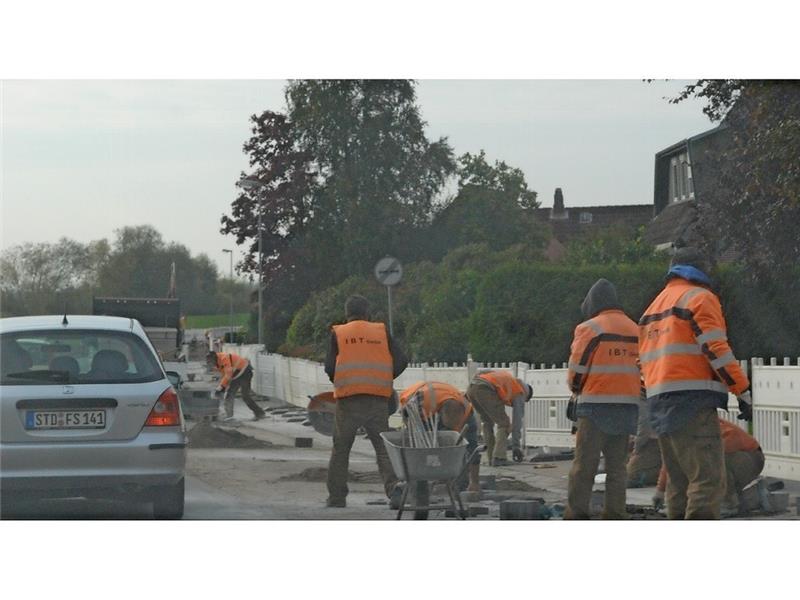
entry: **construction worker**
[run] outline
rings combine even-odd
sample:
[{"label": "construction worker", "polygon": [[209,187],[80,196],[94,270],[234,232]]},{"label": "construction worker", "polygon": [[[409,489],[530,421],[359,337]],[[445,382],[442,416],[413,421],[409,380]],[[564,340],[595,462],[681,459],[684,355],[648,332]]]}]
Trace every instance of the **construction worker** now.
[{"label": "construction worker", "polygon": [[697,249],[685,247],[675,251],[667,276],[666,286],[646,310],[639,323],[639,349],[651,424],[658,435],[663,463],[669,476],[666,495],[668,517],[674,519],[718,519],[725,487],[723,447],[717,409],[727,409],[728,390],[738,397],[740,418],[752,420],[752,401],[749,381],[736,360],[727,341],[726,325],[719,299],[712,290],[706,262]]},{"label": "construction worker", "polygon": [[[510,428],[512,437],[512,456],[516,462],[521,462],[525,456],[521,447],[522,429],[524,417],[524,404],[532,397],[532,389],[530,385],[523,382],[504,370],[487,370],[477,374],[468,387],[466,397],[481,417],[484,442],[487,448],[488,464],[492,466],[502,466],[510,464],[507,458],[507,442]],[[512,418],[510,421],[505,407],[512,407]],[[493,431],[496,425],[498,434]]]},{"label": "construction worker", "polygon": [[233,420],[234,398],[237,390],[241,390],[242,397],[246,405],[254,414],[254,420],[261,420],[265,415],[264,410],[256,404],[251,393],[251,383],[253,375],[253,370],[249,360],[239,355],[231,353],[209,351],[206,356],[208,366],[220,372],[222,376],[220,383],[214,393],[219,394],[224,394],[224,400],[225,420]]},{"label": "construction worker", "polygon": [[626,464],[629,435],[636,433],[640,390],[640,373],[637,365],[638,347],[637,325],[621,309],[615,287],[607,279],[599,279],[589,290],[581,306],[582,313],[586,319],[575,328],[568,368],[568,385],[576,403],[574,417],[577,422],[575,455],[568,480],[568,499],[564,519],[589,519],[591,494],[601,455],[604,455],[606,476],[604,507],[602,517],[606,519],[626,519]]},{"label": "construction worker", "polygon": [[[739,513],[740,503],[739,498],[742,490],[759,476],[763,469],[765,461],[763,452],[757,440],[739,427],[723,419],[719,419],[721,433],[723,444],[724,459],[726,474],[726,490],[723,505],[725,513],[733,515]],[[658,479],[656,492],[653,498],[653,504],[656,509],[663,506],[668,477],[666,469],[662,468]]]},{"label": "construction worker", "polygon": [[478,424],[474,413],[472,404],[467,401],[463,393],[453,386],[445,383],[435,382],[418,382],[408,387],[402,391],[399,397],[400,407],[404,408],[410,402],[417,402],[422,416],[425,421],[430,422],[434,415],[439,415],[439,428],[452,431],[460,432],[466,427],[464,438],[467,443],[467,455],[471,457],[468,469],[468,491],[475,492],[480,492],[479,473],[480,456],[477,451],[478,441]]},{"label": "construction worker", "polygon": [[359,428],[363,427],[374,449],[387,496],[396,504],[401,493],[380,433],[388,431],[389,401],[393,394],[393,380],[405,370],[407,363],[405,355],[392,339],[385,324],[368,321],[368,301],[363,296],[355,295],[348,298],[345,304],[346,324],[333,326],[324,368],[334,386],[335,410],[335,428],[327,482],[329,496],[326,503],[328,507],[345,507],[348,490],[347,481],[350,452]]}]

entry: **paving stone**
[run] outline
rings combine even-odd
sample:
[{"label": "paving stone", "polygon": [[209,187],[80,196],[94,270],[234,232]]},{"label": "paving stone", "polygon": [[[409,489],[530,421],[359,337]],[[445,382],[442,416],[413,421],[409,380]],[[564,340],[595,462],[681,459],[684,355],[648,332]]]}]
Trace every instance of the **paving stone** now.
[{"label": "paving stone", "polygon": [[295,447],[302,448],[309,448],[313,447],[313,438],[303,437],[295,437]]},{"label": "paving stone", "polygon": [[539,518],[539,512],[540,502],[531,500],[507,500],[500,503],[500,520],[533,520]]}]

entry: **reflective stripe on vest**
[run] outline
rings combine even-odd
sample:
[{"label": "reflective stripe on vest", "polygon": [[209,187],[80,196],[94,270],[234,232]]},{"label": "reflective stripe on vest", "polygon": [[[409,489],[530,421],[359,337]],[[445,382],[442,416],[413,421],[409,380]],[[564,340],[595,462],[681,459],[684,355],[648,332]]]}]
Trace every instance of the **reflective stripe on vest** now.
[{"label": "reflective stripe on vest", "polygon": [[[730,390],[737,393],[746,389],[749,384],[728,345],[724,321],[718,301],[711,291],[682,279],[672,279],[650,305],[639,322],[639,344],[641,365],[648,398],[664,393],[696,390],[726,393]],[[694,310],[702,315],[701,322],[706,328],[705,332],[699,325]]]},{"label": "reflective stripe on vest", "polygon": [[389,348],[385,324],[356,320],[343,325],[334,326],[333,330],[336,337],[338,350],[334,376],[334,395],[337,399],[354,395],[365,394],[389,398],[393,391],[393,363]]},{"label": "reflective stripe on vest", "polygon": [[[576,330],[576,340],[573,345],[573,359],[568,366],[574,373],[574,381],[578,391],[577,400],[584,403],[625,404],[638,404],[640,400],[640,371],[636,364],[638,353],[638,332],[636,324],[619,309],[609,309],[584,322]],[[581,328],[589,328],[595,335],[582,346],[587,337],[581,334]]]}]

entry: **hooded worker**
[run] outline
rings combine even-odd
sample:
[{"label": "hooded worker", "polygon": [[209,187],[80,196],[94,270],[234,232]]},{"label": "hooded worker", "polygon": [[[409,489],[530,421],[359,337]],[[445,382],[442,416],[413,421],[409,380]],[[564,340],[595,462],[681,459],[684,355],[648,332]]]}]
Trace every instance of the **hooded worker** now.
[{"label": "hooded worker", "polygon": [[[488,464],[492,466],[502,466],[510,464],[507,458],[507,446],[509,431],[512,438],[512,455],[515,461],[522,462],[524,455],[521,445],[524,414],[524,405],[532,397],[532,387],[505,370],[487,370],[477,374],[468,387],[466,397],[481,417],[484,441],[487,448]],[[506,412],[507,407],[512,407],[512,417],[510,420]],[[495,436],[495,425],[498,431]]]},{"label": "hooded worker", "polygon": [[725,488],[725,470],[723,448],[717,408],[727,409],[728,391],[739,398],[740,418],[752,420],[752,401],[749,381],[736,359],[728,343],[726,325],[719,298],[712,290],[706,261],[697,249],[685,247],[676,250],[667,274],[665,287],[646,310],[639,322],[639,350],[651,424],[658,435],[662,458],[669,480],[666,491],[667,515],[673,519],[718,519]]},{"label": "hooded worker", "polygon": [[626,519],[626,467],[628,436],[636,433],[640,390],[640,376],[637,364],[637,325],[623,311],[618,301],[615,287],[607,279],[599,279],[590,289],[580,308],[586,319],[575,328],[568,368],[568,385],[577,403],[574,416],[577,421],[575,456],[569,476],[566,519],[586,519],[590,517],[591,493],[601,454],[605,457],[606,480],[603,519]]}]

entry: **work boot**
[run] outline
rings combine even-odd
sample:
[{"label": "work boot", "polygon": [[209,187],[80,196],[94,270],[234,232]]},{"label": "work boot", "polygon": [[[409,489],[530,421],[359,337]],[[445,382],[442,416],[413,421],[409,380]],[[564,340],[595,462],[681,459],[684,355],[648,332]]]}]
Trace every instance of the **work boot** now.
[{"label": "work boot", "polygon": [[333,508],[346,508],[346,499],[335,499],[328,497],[326,501],[326,507]]},{"label": "work boot", "polygon": [[497,467],[498,466],[510,466],[512,463],[508,460],[504,458],[493,458],[491,464],[491,466]]}]

